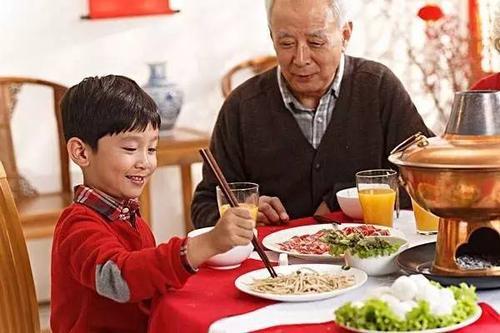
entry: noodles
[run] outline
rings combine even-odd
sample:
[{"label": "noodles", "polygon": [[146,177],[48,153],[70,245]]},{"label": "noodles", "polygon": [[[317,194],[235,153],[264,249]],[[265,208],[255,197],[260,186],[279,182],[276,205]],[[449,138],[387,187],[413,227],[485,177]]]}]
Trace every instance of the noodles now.
[{"label": "noodles", "polygon": [[355,283],[355,279],[353,275],[334,275],[326,273],[320,273],[308,268],[302,268],[302,269],[287,275],[283,275],[279,274],[275,279],[271,277],[262,279],[256,279],[249,285],[252,290],[257,292],[283,295],[316,293],[329,292],[334,290],[341,289],[351,286]]}]

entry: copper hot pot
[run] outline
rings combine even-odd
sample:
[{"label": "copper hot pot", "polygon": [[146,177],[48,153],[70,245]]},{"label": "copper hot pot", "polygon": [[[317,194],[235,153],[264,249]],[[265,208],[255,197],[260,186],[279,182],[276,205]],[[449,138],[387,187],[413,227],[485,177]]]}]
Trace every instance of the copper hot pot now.
[{"label": "copper hot pot", "polygon": [[[411,197],[425,209],[440,217],[435,256],[432,268],[433,272],[445,275],[466,276],[500,276],[500,201],[500,91],[466,91],[456,93],[449,121],[442,137],[427,138],[418,133],[403,142],[391,152],[388,160],[399,167],[401,180]],[[475,258],[486,263],[472,268],[463,262],[464,258]]]}]

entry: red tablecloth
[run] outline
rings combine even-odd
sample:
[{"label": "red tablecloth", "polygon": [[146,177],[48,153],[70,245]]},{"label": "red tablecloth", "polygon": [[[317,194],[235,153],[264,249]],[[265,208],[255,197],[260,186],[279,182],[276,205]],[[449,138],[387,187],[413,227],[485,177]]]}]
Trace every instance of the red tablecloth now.
[{"label": "red tablecloth", "polygon": [[[261,261],[249,259],[244,262],[240,268],[225,271],[202,268],[195,276],[191,277],[182,289],[172,291],[157,298],[153,302],[150,324],[150,333],[187,332],[207,332],[210,325],[214,322],[225,317],[243,314],[274,303],[274,302],[258,298],[242,293],[234,287],[234,280],[239,276],[247,272],[264,267]],[[475,332],[488,333],[500,332],[500,317],[492,308],[485,304],[481,304],[483,311],[481,318],[475,323],[466,328],[456,331],[462,333],[471,333]],[[337,326],[333,322],[323,324],[311,325],[299,325],[279,326],[263,330],[260,332],[347,332]],[[259,227],[259,240],[275,231],[286,228],[282,226],[264,227]],[[315,223],[311,217],[290,222],[288,227],[293,226],[305,225]],[[343,222],[350,222],[351,220],[340,212],[335,212],[328,216]]]}]

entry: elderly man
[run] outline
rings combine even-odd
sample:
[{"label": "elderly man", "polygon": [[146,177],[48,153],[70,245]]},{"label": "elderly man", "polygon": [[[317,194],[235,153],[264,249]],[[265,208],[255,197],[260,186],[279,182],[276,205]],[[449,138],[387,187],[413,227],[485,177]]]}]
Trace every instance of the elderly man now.
[{"label": "elderly man", "polygon": [[[267,2],[269,25],[278,60],[279,66],[247,81],[236,89],[226,100],[219,114],[213,133],[210,147],[228,181],[251,181],[259,184],[261,195],[259,206],[258,223],[281,223],[290,219],[338,209],[335,193],[340,189],[354,185],[356,172],[363,169],[392,167],[387,160],[389,153],[397,144],[418,131],[431,135],[401,83],[388,68],[378,63],[345,55],[344,51],[351,35],[352,23],[347,21],[344,0],[276,0]],[[204,166],[203,179],[196,189],[192,205],[193,222],[196,228],[215,224],[219,217],[215,192],[216,181],[208,168]]]}]

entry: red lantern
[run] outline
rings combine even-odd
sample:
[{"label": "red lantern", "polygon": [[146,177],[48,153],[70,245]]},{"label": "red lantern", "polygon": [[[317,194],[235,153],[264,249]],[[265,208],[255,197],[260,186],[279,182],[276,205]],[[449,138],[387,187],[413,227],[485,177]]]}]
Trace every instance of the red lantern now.
[{"label": "red lantern", "polygon": [[438,5],[428,4],[427,4],[418,11],[418,16],[423,20],[427,22],[431,22],[436,21],[444,17],[444,14],[442,10]]},{"label": "red lantern", "polygon": [[88,0],[89,8],[89,13],[88,18],[92,19],[131,16],[149,15],[170,14],[175,12],[169,6],[169,0]]}]

